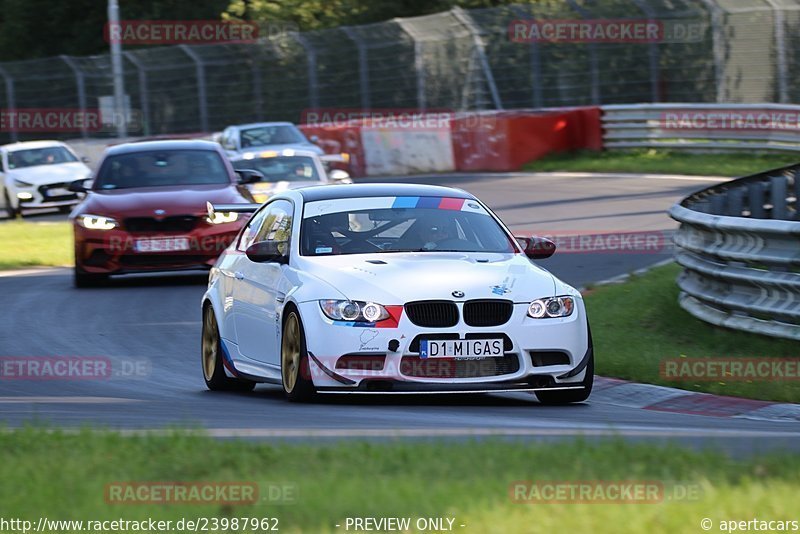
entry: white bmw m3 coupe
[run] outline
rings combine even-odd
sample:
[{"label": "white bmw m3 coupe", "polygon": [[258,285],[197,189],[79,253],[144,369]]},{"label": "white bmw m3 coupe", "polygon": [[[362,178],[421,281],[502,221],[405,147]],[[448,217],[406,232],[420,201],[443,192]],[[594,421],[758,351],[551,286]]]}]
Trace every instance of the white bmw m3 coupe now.
[{"label": "white bmw m3 coupe", "polygon": [[289,401],[304,401],[323,393],[397,394],[402,393],[477,393],[532,390],[543,404],[582,402],[590,395],[593,381],[593,347],[585,307],[580,293],[531,261],[548,257],[556,250],[552,242],[536,238],[515,238],[487,206],[470,194],[453,188],[406,184],[367,184],[359,185],[313,187],[284,191],[262,205],[209,205],[210,212],[253,212],[234,244],[223,252],[210,274],[208,288],[203,298],[202,369],[207,386],[213,390],[250,390],[259,382],[281,384]]}]

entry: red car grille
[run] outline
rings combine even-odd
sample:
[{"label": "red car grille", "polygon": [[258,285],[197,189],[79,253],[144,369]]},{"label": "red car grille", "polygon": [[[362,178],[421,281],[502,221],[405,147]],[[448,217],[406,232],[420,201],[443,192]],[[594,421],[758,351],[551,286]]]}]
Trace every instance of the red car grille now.
[{"label": "red car grille", "polygon": [[130,232],[187,232],[191,231],[198,225],[199,217],[188,215],[180,215],[178,216],[171,216],[160,219],[152,217],[133,217],[124,219],[123,224],[124,228]]}]

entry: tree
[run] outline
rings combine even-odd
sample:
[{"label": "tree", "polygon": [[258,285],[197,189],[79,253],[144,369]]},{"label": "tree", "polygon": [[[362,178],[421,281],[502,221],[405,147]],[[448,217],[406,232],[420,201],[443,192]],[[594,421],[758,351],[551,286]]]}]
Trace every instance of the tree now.
[{"label": "tree", "polygon": [[[103,0],[0,0],[0,62],[61,55],[90,55],[104,53],[109,49],[103,32],[107,19],[107,3]],[[220,20],[222,13],[229,4],[228,0],[119,0],[121,19],[126,20]]]},{"label": "tree", "polygon": [[290,22],[295,24],[302,30],[313,30],[340,26],[365,24],[383,21],[398,17],[409,17],[441,12],[456,6],[467,8],[488,7],[513,3],[519,3],[524,0],[460,0],[231,0],[224,16],[230,19],[247,20],[261,22]]}]

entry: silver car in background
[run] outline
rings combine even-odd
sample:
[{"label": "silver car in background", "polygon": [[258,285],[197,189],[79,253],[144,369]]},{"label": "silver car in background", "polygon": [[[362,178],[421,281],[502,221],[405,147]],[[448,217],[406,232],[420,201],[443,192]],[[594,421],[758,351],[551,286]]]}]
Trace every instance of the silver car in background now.
[{"label": "silver car in background", "polygon": [[285,149],[280,151],[271,150],[255,151],[246,152],[230,158],[235,170],[250,170],[257,171],[263,177],[260,181],[246,185],[257,202],[262,203],[274,195],[285,190],[317,185],[342,184],[352,183],[348,173],[339,169],[327,171],[324,159],[331,156],[320,156],[314,152],[305,150]]},{"label": "silver car in background", "polygon": [[323,155],[323,150],[311,141],[293,124],[289,122],[263,122],[228,126],[217,139],[230,158],[246,152],[256,150],[274,150],[279,151],[287,149],[310,151],[319,155]]}]

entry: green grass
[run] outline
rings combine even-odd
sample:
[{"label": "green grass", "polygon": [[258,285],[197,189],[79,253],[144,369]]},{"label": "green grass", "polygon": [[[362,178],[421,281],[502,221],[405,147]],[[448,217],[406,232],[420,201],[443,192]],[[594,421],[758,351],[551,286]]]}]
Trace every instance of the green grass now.
[{"label": "green grass", "polygon": [[[226,441],[182,434],[166,437],[122,437],[111,433],[47,434],[40,430],[26,429],[0,434],[0,448],[3,452],[3,482],[0,486],[3,515],[35,521],[42,515],[50,519],[170,519],[206,517],[278,517],[281,532],[331,532],[348,517],[456,517],[456,533],[579,532],[639,533],[698,532],[700,519],[796,519],[798,492],[800,488],[800,459],[798,455],[773,453],[745,460],[733,460],[715,450],[694,452],[672,446],[634,445],[619,441],[592,444],[575,440],[555,446],[514,441],[365,443],[361,442],[309,445],[273,445],[244,441]],[[294,503],[279,504],[266,502],[253,505],[189,504],[108,504],[104,498],[107,484],[130,482],[231,481],[256,483],[263,493],[268,484],[294,486],[297,497]],[[655,504],[518,504],[510,501],[509,486],[518,480],[541,481],[639,480],[695,488],[697,497],[686,500],[669,500]]]},{"label": "green grass", "polygon": [[0,223],[0,269],[13,269],[34,266],[64,266],[73,264],[73,242],[71,226],[66,222],[39,222],[14,221]]},{"label": "green grass", "polygon": [[637,149],[638,150],[592,151],[584,151],[556,154],[524,165],[523,169],[529,171],[550,172],[561,171],[584,172],[613,172],[636,173],[676,174],[738,177],[799,162],[798,156],[791,154],[757,154],[742,152],[701,154],[655,149]]},{"label": "green grass", "polygon": [[677,265],[671,264],[650,271],[622,284],[603,286],[589,292],[585,299],[591,323],[596,357],[596,371],[599,375],[727,395],[786,402],[800,402],[800,381],[675,381],[660,377],[661,360],[676,358],[800,358],[800,343],[717,327],[694,318],[678,305],[678,290],[675,280],[681,269]]}]

